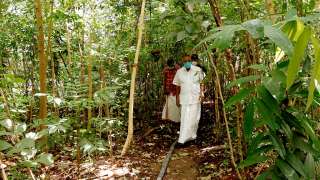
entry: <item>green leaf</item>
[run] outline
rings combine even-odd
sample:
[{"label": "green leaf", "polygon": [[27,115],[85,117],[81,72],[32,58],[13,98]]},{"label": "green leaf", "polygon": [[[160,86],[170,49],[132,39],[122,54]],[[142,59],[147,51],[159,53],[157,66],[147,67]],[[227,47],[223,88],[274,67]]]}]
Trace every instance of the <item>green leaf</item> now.
[{"label": "green leaf", "polygon": [[14,125],[15,130],[14,128],[14,133],[16,133],[20,134],[26,131],[27,127],[26,123],[22,122],[17,122],[15,126]]},{"label": "green leaf", "polygon": [[308,88],[309,93],[308,94],[308,98],[306,108],[306,112],[312,103],[314,95],[315,85],[315,80],[320,80],[320,41],[313,36],[312,35],[311,40],[313,45],[315,60],[315,64],[312,71],[311,75],[310,84]]},{"label": "green leaf", "polygon": [[318,137],[315,132],[313,128],[310,124],[307,119],[299,119],[299,123],[303,128],[305,131],[309,136],[313,142],[315,147],[319,152],[320,149],[320,142]]},{"label": "green leaf", "polygon": [[279,105],[277,101],[267,89],[262,85],[257,88],[257,90],[258,94],[261,98],[264,103],[273,113],[278,115],[280,114],[280,110]]},{"label": "green leaf", "polygon": [[290,127],[285,121],[281,121],[281,125],[280,125],[282,130],[286,135],[289,141],[292,142],[293,138],[293,133]]},{"label": "green leaf", "polygon": [[27,148],[30,149],[28,148],[33,148],[35,145],[35,141],[29,138],[25,138],[23,139],[15,145],[15,149],[19,151],[18,152],[23,150]]},{"label": "green leaf", "polygon": [[267,66],[266,66],[263,64],[254,64],[249,66],[248,67],[248,68],[262,71],[266,71],[268,69]]},{"label": "green leaf", "polygon": [[304,152],[313,154],[317,154],[319,153],[316,149],[315,150],[312,146],[309,141],[301,137],[296,137],[294,142],[294,146],[298,149],[299,149]]},{"label": "green leaf", "polygon": [[276,180],[282,180],[276,173],[275,175],[274,169],[275,168],[271,167],[264,172],[258,176],[256,180],[264,180],[268,179],[269,180],[269,179]]},{"label": "green leaf", "polygon": [[307,173],[305,171],[303,167],[304,167],[303,163],[302,162],[295,154],[289,153],[288,153],[286,157],[287,162],[298,172],[303,176],[306,177]]},{"label": "green leaf", "polygon": [[241,30],[243,30],[243,27],[239,25],[229,25],[227,26],[223,26],[222,31],[218,32],[217,31],[217,35],[213,44],[213,47],[218,48],[222,50],[223,50],[229,47],[230,46],[235,32]]},{"label": "green leaf", "polygon": [[275,120],[275,118],[274,114],[270,110],[265,104],[262,100],[258,99],[257,98],[256,103],[258,111],[258,112],[261,116],[263,120],[261,121],[256,122],[256,125],[259,127],[265,124],[267,124],[272,130],[276,130],[279,129],[280,126],[279,125]]},{"label": "green leaf", "polygon": [[0,140],[0,151],[3,151],[8,149],[12,147],[13,146],[9,143],[3,140]]},{"label": "green leaf", "polygon": [[177,42],[182,40],[186,38],[187,36],[186,32],[185,31],[181,31],[177,33],[177,41],[176,39]]},{"label": "green leaf", "polygon": [[264,140],[264,139],[269,138],[262,133],[259,133],[258,135],[252,138],[251,142],[249,142],[248,153],[249,154],[254,154],[256,150],[259,146]]},{"label": "green leaf", "polygon": [[302,60],[305,53],[305,50],[309,41],[310,37],[311,29],[309,28],[305,28],[305,29],[297,41],[296,45],[294,49],[294,52],[290,61],[289,60],[289,65],[287,73],[287,89],[289,89],[292,85],[294,82],[295,78],[298,73],[300,65],[301,60]]},{"label": "green leaf", "polygon": [[275,133],[270,132],[270,137],[272,141],[272,143],[275,148],[278,152],[280,156],[284,159],[285,159],[286,151],[284,146],[282,142],[275,134]]},{"label": "green leaf", "polygon": [[315,163],[314,159],[311,153],[308,153],[306,158],[305,161],[304,166],[305,164],[305,170],[308,178],[306,179],[315,179],[315,171],[316,173]]},{"label": "green leaf", "polygon": [[251,138],[254,127],[254,105],[252,100],[247,106],[246,109],[244,116],[244,136],[247,142],[250,138]]},{"label": "green leaf", "polygon": [[292,56],[293,52],[293,46],[291,42],[285,34],[279,29],[275,28],[270,25],[266,25],[264,28],[264,32],[266,37],[267,37],[283,50],[288,56]]},{"label": "green leaf", "polygon": [[229,100],[225,103],[225,107],[229,107],[239,102],[247,97],[253,90],[251,89],[241,89],[237,94],[228,99]]},{"label": "green leaf", "polygon": [[239,164],[239,168],[242,168],[257,164],[265,161],[269,158],[268,157],[259,155],[257,154],[253,154],[255,155],[250,155],[243,161]]},{"label": "green leaf", "polygon": [[44,154],[40,154],[37,159],[36,161],[40,163],[48,166],[54,163],[53,157],[52,154],[48,154],[46,153]]},{"label": "green leaf", "polygon": [[38,165],[38,163],[30,160],[26,160],[26,161],[21,162],[21,164],[23,167],[34,168],[32,167],[37,167]]},{"label": "green leaf", "polygon": [[279,158],[276,162],[276,165],[281,171],[286,178],[292,180],[298,180],[299,178],[299,177],[293,168],[284,161],[280,159]]},{"label": "green leaf", "polygon": [[253,38],[259,38],[263,37],[264,33],[264,26],[263,22],[259,19],[254,19],[252,20],[247,21],[243,23],[242,24],[242,25],[245,29],[246,30],[251,34]]},{"label": "green leaf", "polygon": [[260,79],[260,77],[258,76],[252,75],[250,76],[242,77],[235,80],[230,83],[225,87],[228,89],[229,89],[234,86],[237,85],[241,85],[241,84],[253,81]]}]

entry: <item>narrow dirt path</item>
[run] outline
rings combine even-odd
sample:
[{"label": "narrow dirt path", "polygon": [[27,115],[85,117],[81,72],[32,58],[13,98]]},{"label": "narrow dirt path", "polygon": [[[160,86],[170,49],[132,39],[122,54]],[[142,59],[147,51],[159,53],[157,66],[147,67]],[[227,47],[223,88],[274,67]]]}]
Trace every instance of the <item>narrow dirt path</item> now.
[{"label": "narrow dirt path", "polygon": [[[175,149],[168,166],[166,175],[165,175],[164,179],[198,179],[196,178],[199,177],[198,167],[199,169],[198,164],[196,160],[196,156],[199,151],[198,147],[193,146],[185,148]],[[158,167],[154,169],[160,171],[160,168],[158,168]]]}]

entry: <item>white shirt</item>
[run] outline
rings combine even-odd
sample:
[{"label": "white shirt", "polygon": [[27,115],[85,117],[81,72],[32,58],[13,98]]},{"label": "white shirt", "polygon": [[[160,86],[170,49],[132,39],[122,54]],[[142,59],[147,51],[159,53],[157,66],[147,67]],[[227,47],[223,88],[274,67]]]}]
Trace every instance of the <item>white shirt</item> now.
[{"label": "white shirt", "polygon": [[200,83],[203,79],[203,74],[202,69],[196,66],[192,65],[189,71],[187,71],[185,67],[180,68],[177,72],[174,78],[173,83],[175,85],[180,86],[180,97],[179,95],[180,100],[180,104],[186,105],[189,104],[193,104],[200,103],[200,98],[199,100],[200,94]]}]

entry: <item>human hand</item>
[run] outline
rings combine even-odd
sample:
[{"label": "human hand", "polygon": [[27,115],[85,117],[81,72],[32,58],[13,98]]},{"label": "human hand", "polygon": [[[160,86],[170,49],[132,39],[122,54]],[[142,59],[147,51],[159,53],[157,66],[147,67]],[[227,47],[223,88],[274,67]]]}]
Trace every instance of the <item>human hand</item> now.
[{"label": "human hand", "polygon": [[180,107],[180,101],[178,97],[176,99],[176,103],[177,107]]},{"label": "human hand", "polygon": [[205,97],[203,93],[199,96],[199,100],[201,104],[202,103]]}]

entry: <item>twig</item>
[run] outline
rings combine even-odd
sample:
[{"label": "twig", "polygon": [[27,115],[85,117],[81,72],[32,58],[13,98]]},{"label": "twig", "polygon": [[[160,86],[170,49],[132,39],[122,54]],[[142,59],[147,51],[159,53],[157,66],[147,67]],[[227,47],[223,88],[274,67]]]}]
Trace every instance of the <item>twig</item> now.
[{"label": "twig", "polygon": [[162,165],[160,172],[157,178],[157,180],[162,180],[166,172],[167,167],[173,152],[175,146],[177,142],[177,140],[171,145],[170,149],[163,162]]},{"label": "twig", "polygon": [[[209,53],[208,52],[208,56],[211,62],[216,76],[218,88],[218,93],[220,97],[222,105],[222,109],[223,117],[225,123],[227,135],[229,148],[230,150],[231,161],[234,168],[236,172],[239,179],[241,180],[243,179],[238,169],[237,170],[237,165],[235,161],[233,145],[232,147],[232,141],[229,128],[228,121],[225,109],[224,100],[223,94],[222,93],[220,80],[216,65],[214,63],[212,55]],[[205,44],[205,48],[208,49],[208,47],[206,43]]]},{"label": "twig", "polygon": [[219,146],[208,147],[200,150],[202,154],[203,153],[211,151],[214,151],[224,149],[227,147],[224,145],[217,145]]},{"label": "twig", "polygon": [[29,167],[28,170],[33,180],[37,180],[36,179],[31,169]]}]

